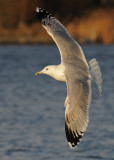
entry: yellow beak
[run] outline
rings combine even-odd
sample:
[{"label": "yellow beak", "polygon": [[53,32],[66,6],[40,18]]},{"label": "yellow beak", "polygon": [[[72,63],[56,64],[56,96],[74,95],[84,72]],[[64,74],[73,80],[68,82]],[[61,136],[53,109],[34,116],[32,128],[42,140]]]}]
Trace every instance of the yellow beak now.
[{"label": "yellow beak", "polygon": [[42,73],[41,70],[40,72],[36,72],[35,75],[38,75]]}]

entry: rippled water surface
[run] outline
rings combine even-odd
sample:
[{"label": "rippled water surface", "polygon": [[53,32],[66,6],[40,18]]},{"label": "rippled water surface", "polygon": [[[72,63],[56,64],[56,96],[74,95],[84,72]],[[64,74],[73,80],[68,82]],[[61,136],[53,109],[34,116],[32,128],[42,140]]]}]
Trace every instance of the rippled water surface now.
[{"label": "rippled water surface", "polygon": [[40,70],[47,65],[52,64],[56,64],[60,63],[60,59],[58,50],[55,45],[35,45],[31,46],[28,45],[24,46],[0,46],[0,160],[68,160],[75,160],[73,159],[82,160],[91,160],[95,159],[112,160],[114,159],[114,46],[95,45],[93,46],[82,46],[88,61],[92,58],[96,58],[100,62],[101,69],[103,76],[103,93],[101,101],[97,102],[92,102],[90,110],[90,120],[89,125],[85,134],[81,142],[75,150],[71,150],[68,145],[65,137],[64,126],[64,102],[66,95],[66,85],[62,82],[58,82],[51,78],[45,75],[35,76],[34,73]]}]

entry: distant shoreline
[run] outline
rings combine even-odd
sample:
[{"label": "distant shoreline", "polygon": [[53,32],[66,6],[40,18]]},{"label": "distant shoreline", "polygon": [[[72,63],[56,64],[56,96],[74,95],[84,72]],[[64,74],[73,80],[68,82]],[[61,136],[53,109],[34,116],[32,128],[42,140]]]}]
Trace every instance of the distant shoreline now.
[{"label": "distant shoreline", "polygon": [[[107,10],[99,9],[91,13],[91,15],[87,17],[83,17],[78,19],[76,18],[69,22],[65,25],[70,35],[75,39],[81,44],[114,44],[114,9]],[[41,25],[40,23],[36,22],[35,22],[30,25],[22,24],[18,25],[18,27],[14,28],[5,28],[1,26],[0,27],[0,44],[45,44],[52,44],[54,43],[52,38],[47,34],[45,30]]]},{"label": "distant shoreline", "polygon": [[27,39],[29,38],[22,38],[24,37],[17,39],[9,38],[11,39],[7,38],[2,38],[4,39],[0,38],[0,45],[8,45],[12,44],[13,46],[13,44],[22,45],[31,44],[29,45],[40,44],[53,44],[54,43],[52,39],[52,41],[48,40],[50,41],[46,40],[41,40],[34,38],[35,39],[31,38]]},{"label": "distant shoreline", "polygon": [[[13,39],[11,38],[12,39],[7,38],[3,38],[2,40],[0,37],[0,45],[35,45],[39,44],[46,45],[55,44],[55,43],[52,38],[52,40],[41,40],[34,38],[35,39],[31,38],[28,38],[30,39],[26,38]],[[94,43],[88,40],[86,40],[86,41],[82,43],[79,39],[74,39],[80,44],[105,44],[101,42],[96,42],[98,41],[94,42]]]}]

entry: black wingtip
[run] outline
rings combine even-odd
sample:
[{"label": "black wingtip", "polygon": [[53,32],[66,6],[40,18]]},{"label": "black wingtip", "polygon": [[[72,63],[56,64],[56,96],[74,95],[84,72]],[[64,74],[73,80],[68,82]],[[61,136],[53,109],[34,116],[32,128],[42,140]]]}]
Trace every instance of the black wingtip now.
[{"label": "black wingtip", "polygon": [[[82,135],[79,135],[76,131],[76,133],[71,131],[71,129],[69,129],[65,121],[65,127],[66,137],[69,144],[71,148],[72,148],[76,147],[79,143],[82,137]],[[82,132],[82,134],[83,134],[83,133]]]},{"label": "black wingtip", "polygon": [[36,11],[37,17],[40,22],[42,23],[42,21],[45,17],[46,10],[45,12],[44,9],[38,8],[37,6]]},{"label": "black wingtip", "polygon": [[48,18],[46,17],[50,18],[50,17],[54,19],[55,18],[51,15],[53,14],[51,14],[44,9],[38,8],[37,6],[36,11],[36,13],[39,21],[43,24],[46,22],[42,20]]}]

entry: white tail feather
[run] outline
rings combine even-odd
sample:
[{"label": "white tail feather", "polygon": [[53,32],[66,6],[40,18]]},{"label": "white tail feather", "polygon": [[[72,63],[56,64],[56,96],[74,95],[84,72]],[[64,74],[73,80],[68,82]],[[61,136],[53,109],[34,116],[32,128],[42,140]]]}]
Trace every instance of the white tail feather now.
[{"label": "white tail feather", "polygon": [[95,58],[89,61],[90,68],[90,72],[92,77],[92,98],[96,100],[100,99],[102,91],[102,80],[100,68],[98,63]]}]

